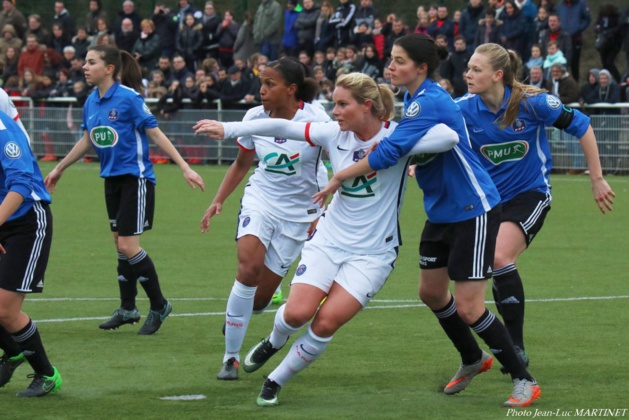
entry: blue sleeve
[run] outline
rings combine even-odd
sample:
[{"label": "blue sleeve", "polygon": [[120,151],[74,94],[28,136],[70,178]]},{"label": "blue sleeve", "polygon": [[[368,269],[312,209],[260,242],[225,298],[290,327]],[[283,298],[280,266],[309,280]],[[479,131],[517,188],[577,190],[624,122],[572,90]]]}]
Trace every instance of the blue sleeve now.
[{"label": "blue sleeve", "polygon": [[407,107],[405,115],[392,134],[381,141],[375,151],[368,155],[369,164],[375,171],[388,168],[396,164],[400,158],[408,154],[420,138],[424,136],[429,129],[440,122],[437,113],[431,110],[438,109],[422,98],[418,98]]},{"label": "blue sleeve", "polygon": [[586,132],[590,124],[590,118],[581,112],[577,110],[568,107],[562,103],[560,99],[553,95],[545,93],[542,93],[531,98],[531,101],[534,105],[534,110],[539,119],[548,127],[554,126],[560,119],[569,118],[571,122],[562,130],[580,139]]},{"label": "blue sleeve", "polygon": [[0,163],[5,174],[5,183],[7,191],[12,191],[18,193],[26,199],[30,197],[33,190],[33,171],[32,160],[28,144],[23,141],[13,140],[5,129],[0,135],[0,143],[3,152],[0,155]]},{"label": "blue sleeve", "polygon": [[141,95],[137,94],[131,99],[130,104],[129,110],[131,113],[134,126],[141,130],[144,130],[148,128],[154,128],[158,126],[158,122],[146,104],[144,99]]}]

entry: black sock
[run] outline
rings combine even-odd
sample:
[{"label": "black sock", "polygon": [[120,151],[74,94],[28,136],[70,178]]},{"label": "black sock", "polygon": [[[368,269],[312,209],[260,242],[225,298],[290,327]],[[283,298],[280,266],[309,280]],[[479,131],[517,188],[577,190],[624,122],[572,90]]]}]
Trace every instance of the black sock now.
[{"label": "black sock", "polygon": [[54,371],[47,356],[37,328],[30,318],[28,323],[23,329],[11,335],[21,349],[24,355],[34,370],[36,374],[42,374],[46,376],[52,376]]},{"label": "black sock", "polygon": [[500,298],[497,286],[495,280],[493,282],[492,289],[492,293],[496,307],[497,310],[500,315],[502,315],[502,310],[500,302]]},{"label": "black sock", "polygon": [[463,321],[457,312],[454,298],[452,295],[450,302],[443,308],[433,312],[438,319],[440,324],[445,332],[461,355],[462,363],[466,365],[473,364],[480,360],[482,356],[482,352],[468,325]]},{"label": "black sock", "polygon": [[129,261],[138,280],[145,291],[150,301],[151,310],[157,311],[161,311],[166,303],[161,291],[155,267],[151,259],[148,255],[145,250],[141,250],[137,255],[129,259]]},{"label": "black sock", "polygon": [[0,347],[8,357],[14,357],[20,354],[21,350],[19,346],[15,341],[12,336],[7,330],[0,326]]},{"label": "black sock", "polygon": [[506,329],[495,315],[486,309],[484,313],[471,327],[484,341],[489,347],[491,351],[499,361],[509,372],[513,378],[525,379],[532,380],[532,378],[526,369],[523,363],[517,354],[508,333]]},{"label": "black sock", "polygon": [[523,337],[525,302],[523,284],[516,267],[513,263],[494,271],[494,283],[498,290],[500,313],[507,329],[514,344],[524,350]]},{"label": "black sock", "polygon": [[127,310],[132,310],[136,307],[135,300],[137,293],[137,279],[131,266],[126,256],[122,253],[118,253],[118,265],[117,269],[118,275],[118,282],[120,293],[121,303],[121,307]]}]

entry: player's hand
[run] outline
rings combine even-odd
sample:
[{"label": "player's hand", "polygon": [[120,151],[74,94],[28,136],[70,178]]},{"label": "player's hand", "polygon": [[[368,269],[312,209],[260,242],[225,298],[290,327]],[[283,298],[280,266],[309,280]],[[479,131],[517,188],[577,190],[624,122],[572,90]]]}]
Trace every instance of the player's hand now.
[{"label": "player's hand", "polygon": [[222,204],[218,203],[212,203],[205,212],[203,217],[200,223],[201,231],[203,233],[209,231],[210,225],[210,220],[213,216],[221,214],[222,209]]},{"label": "player's hand", "polygon": [[408,172],[408,176],[411,177],[415,177],[415,170],[417,165],[413,164],[414,165],[409,165]]},{"label": "player's hand", "polygon": [[6,254],[6,251],[4,247],[0,244],[0,254]]},{"label": "player's hand", "polygon": [[60,171],[56,168],[54,168],[46,177],[44,180],[44,183],[49,193],[53,193],[55,191],[57,182],[58,182],[64,172]]},{"label": "player's hand", "polygon": [[223,124],[217,121],[211,120],[200,120],[193,126],[194,134],[198,136],[203,135],[212,138],[216,140],[223,140],[225,135]]},{"label": "player's hand", "polygon": [[186,181],[191,188],[194,189],[196,188],[195,184],[199,186],[202,191],[204,191],[205,187],[204,181],[203,180],[201,176],[195,171],[189,167],[184,171],[183,175]]},{"label": "player's hand", "polygon": [[613,209],[612,207],[614,202],[615,194],[605,179],[601,178],[602,179],[594,180],[592,182],[592,190],[594,198],[600,210],[605,215],[607,211],[611,212]]},{"label": "player's hand", "polygon": [[324,189],[312,196],[314,204],[318,204],[321,208],[324,206],[329,195],[334,194],[341,186],[343,183],[334,176],[329,182],[327,186]]}]

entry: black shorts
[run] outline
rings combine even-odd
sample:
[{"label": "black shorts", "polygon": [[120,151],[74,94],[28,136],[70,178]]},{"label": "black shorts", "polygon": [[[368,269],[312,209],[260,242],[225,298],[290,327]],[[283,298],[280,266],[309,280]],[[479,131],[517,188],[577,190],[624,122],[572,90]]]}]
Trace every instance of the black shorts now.
[{"label": "black shorts", "polygon": [[144,178],[140,178],[130,175],[109,177],[105,179],[105,195],[107,211],[112,232],[118,232],[119,236],[133,236],[142,234],[146,230],[152,229],[154,212],[155,196],[155,187],[153,183]]},{"label": "black shorts", "polygon": [[10,291],[21,293],[42,293],[44,285],[44,278],[50,252],[52,237],[52,215],[48,204],[36,202],[30,210],[23,216],[7,222],[0,227],[0,242],[7,252],[0,255],[0,288]]},{"label": "black shorts", "polygon": [[475,280],[484,280],[492,277],[492,267],[494,258],[496,239],[500,224],[501,216],[501,208],[499,204],[488,212],[475,218],[455,223],[438,224],[427,221],[423,230],[419,249],[421,269],[433,269],[447,267],[449,277],[454,281]]},{"label": "black shorts", "polygon": [[518,225],[522,230],[524,234],[527,246],[528,247],[542,227],[546,216],[550,209],[551,199],[551,195],[533,191],[528,191],[520,194],[502,205],[502,222],[512,222]]}]

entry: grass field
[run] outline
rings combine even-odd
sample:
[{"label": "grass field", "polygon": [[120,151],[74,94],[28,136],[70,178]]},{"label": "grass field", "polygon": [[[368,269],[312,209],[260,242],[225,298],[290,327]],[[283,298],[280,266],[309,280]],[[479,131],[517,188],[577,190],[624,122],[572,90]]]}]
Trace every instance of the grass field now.
[{"label": "grass field", "polygon": [[[420,195],[414,183],[409,183],[401,220],[404,243],[396,269],[381,292],[366,310],[338,332],[324,356],[283,388],[279,408],[261,409],[254,404],[265,375],[283,358],[283,351],[254,375],[241,372],[241,380],[227,383],[215,380],[223,354],[223,314],[236,269],[234,233],[241,189],[227,201],[222,215],[214,219],[210,232],[202,235],[198,224],[227,167],[197,167],[207,184],[206,193],[189,190],[175,165],[158,166],[157,207],[154,230],[142,236],[143,245],[155,261],[165,294],[173,304],[174,312],[155,336],[137,336],[138,324],[107,333],[96,327],[119,305],[115,271],[116,256],[108,229],[98,164],[77,164],[67,170],[53,198],[55,236],[44,294],[28,297],[24,309],[37,322],[50,357],[65,379],[60,392],[37,400],[20,400],[13,395],[28,385],[29,366],[20,366],[11,382],[0,390],[0,418],[5,419],[144,419],[335,418],[388,419],[498,419],[515,415],[500,405],[510,395],[512,384],[497,368],[477,378],[465,392],[451,397],[438,392],[456,370],[460,360],[432,314],[417,299],[417,246],[424,219]],[[554,202],[545,227],[519,263],[528,296],[525,336],[533,374],[542,387],[543,395],[525,415],[531,419],[537,410],[576,414],[577,409],[629,408],[627,362],[629,307],[627,263],[629,212],[629,178],[613,177],[608,180],[617,194],[615,212],[602,217],[593,201],[587,177],[554,176]],[[244,346],[244,352],[271,330],[275,308],[253,318]],[[160,397],[203,393],[208,398],[196,401],[163,401]],[[149,304],[140,290],[139,310],[146,316]],[[42,171],[47,174],[52,166],[42,164]]]}]

